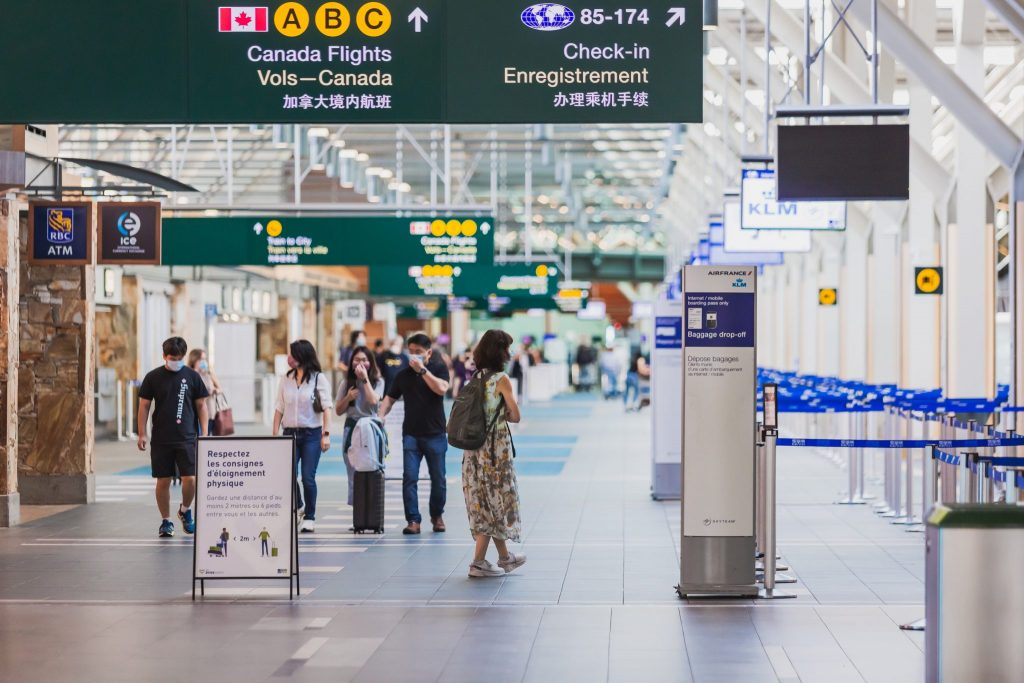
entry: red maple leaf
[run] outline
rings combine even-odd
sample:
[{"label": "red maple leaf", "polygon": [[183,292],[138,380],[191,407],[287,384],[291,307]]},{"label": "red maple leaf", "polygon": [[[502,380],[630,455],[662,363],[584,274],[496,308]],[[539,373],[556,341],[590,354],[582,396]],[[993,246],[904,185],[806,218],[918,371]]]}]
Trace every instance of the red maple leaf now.
[{"label": "red maple leaf", "polygon": [[235,22],[240,26],[244,27],[250,24],[252,20],[247,14],[247,13],[243,11],[235,18]]}]

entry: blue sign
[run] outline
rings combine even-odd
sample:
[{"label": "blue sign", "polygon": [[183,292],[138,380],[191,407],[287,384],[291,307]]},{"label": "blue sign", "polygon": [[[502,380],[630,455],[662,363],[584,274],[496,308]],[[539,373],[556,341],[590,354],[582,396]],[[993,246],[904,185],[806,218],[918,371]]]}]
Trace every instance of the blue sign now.
[{"label": "blue sign", "polygon": [[[755,339],[755,297],[749,288],[747,293],[685,293],[686,343],[688,347],[753,347]],[[732,285],[740,291],[750,286],[738,278]]]},{"label": "blue sign", "polygon": [[656,317],[655,322],[655,349],[682,349],[682,317],[670,316],[667,317]]},{"label": "blue sign", "polygon": [[218,305],[214,303],[206,303],[204,309],[206,319],[215,318],[218,316]]},{"label": "blue sign", "polygon": [[92,224],[92,205],[88,202],[31,202],[29,210],[29,236],[30,242],[28,256],[31,263],[47,264],[82,265],[91,263]]}]

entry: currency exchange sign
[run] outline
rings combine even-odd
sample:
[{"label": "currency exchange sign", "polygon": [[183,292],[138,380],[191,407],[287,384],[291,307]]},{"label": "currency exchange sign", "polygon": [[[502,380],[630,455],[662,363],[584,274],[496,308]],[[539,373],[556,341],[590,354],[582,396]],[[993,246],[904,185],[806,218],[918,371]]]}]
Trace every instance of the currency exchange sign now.
[{"label": "currency exchange sign", "polygon": [[249,217],[165,218],[163,222],[162,261],[163,265],[207,265],[211,266],[280,265],[360,266],[421,264],[426,265],[489,265],[493,264],[494,244],[493,219],[489,217],[402,218],[369,216],[319,217],[290,217],[257,216]]}]

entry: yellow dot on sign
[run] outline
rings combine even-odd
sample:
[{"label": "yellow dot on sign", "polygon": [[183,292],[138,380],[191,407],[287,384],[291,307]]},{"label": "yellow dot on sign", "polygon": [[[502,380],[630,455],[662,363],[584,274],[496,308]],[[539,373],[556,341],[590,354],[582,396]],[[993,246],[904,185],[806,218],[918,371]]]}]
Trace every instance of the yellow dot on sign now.
[{"label": "yellow dot on sign", "polygon": [[309,14],[307,9],[301,4],[297,2],[285,2],[275,11],[274,18],[274,24],[279,33],[287,37],[296,37],[301,35],[305,32],[309,25]]},{"label": "yellow dot on sign", "polygon": [[472,220],[467,220],[462,222],[462,234],[467,237],[472,237],[477,233],[478,227],[476,222]]},{"label": "yellow dot on sign", "polygon": [[548,267],[542,264],[537,266],[535,272],[538,277],[547,277],[548,273]]},{"label": "yellow dot on sign", "polygon": [[462,225],[460,221],[454,219],[447,221],[446,228],[447,235],[451,237],[456,237],[460,235],[462,231]]},{"label": "yellow dot on sign", "polygon": [[325,37],[337,37],[343,35],[351,25],[351,16],[347,8],[339,2],[326,2],[317,9],[314,19],[318,29]]},{"label": "yellow dot on sign", "polygon": [[444,236],[446,229],[446,222],[443,220],[437,219],[439,220],[434,220],[431,224],[431,232],[433,236],[438,237]]},{"label": "yellow dot on sign", "polygon": [[454,273],[454,267],[450,265],[445,265],[447,266],[443,266],[443,275],[446,277],[452,277]]},{"label": "yellow dot on sign", "polygon": [[283,227],[282,223],[277,220],[272,220],[268,222],[266,230],[268,235],[272,237],[278,237],[282,233]]},{"label": "yellow dot on sign", "polygon": [[365,35],[369,37],[378,37],[385,34],[390,28],[392,19],[391,14],[387,7],[379,2],[374,1],[362,5],[357,12],[356,17],[356,23],[360,31]]},{"label": "yellow dot on sign", "polygon": [[428,266],[424,266],[422,272],[424,277],[433,277],[435,274],[435,267],[431,265],[426,265]]},{"label": "yellow dot on sign", "polygon": [[822,289],[819,293],[819,302],[823,305],[831,305],[835,303],[836,299],[836,293],[834,289]]},{"label": "yellow dot on sign", "polygon": [[932,268],[921,269],[917,276],[917,281],[918,289],[924,293],[933,293],[938,290],[941,283],[941,279],[937,271]]}]

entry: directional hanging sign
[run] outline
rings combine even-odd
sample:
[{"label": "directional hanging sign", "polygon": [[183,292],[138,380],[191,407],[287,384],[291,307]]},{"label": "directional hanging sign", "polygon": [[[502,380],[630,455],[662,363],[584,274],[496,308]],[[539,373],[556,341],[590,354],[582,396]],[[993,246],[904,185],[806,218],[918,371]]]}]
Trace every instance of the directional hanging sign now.
[{"label": "directional hanging sign", "polygon": [[943,294],[943,268],[939,266],[934,266],[930,267],[915,267],[915,294],[934,295],[939,295]]},{"label": "directional hanging sign", "polygon": [[[695,0],[647,0],[596,5],[465,0],[280,0],[244,6],[201,0],[104,0],[101,11],[83,0],[34,0],[4,4],[4,23],[16,40],[7,40],[0,52],[0,72],[19,73],[0,97],[0,120],[45,123],[285,123],[420,123],[699,122],[702,118],[702,5]],[[67,78],[79,55],[88,54],[92,69],[88,79]],[[59,41],[54,42],[55,22],[59,23]]]},{"label": "directional hanging sign", "polygon": [[369,273],[369,293],[373,295],[396,296],[454,296],[484,298],[492,295],[514,299],[550,299],[556,295],[559,270],[556,266],[543,264],[533,265],[521,264],[489,265],[438,264],[434,265],[392,266],[371,266]]},{"label": "directional hanging sign", "polygon": [[410,264],[460,266],[489,265],[493,263],[494,241],[492,217],[401,218],[370,216],[317,217],[289,217],[257,216],[251,217],[170,218],[163,221],[162,260],[163,265],[200,265],[223,266],[266,265],[403,265]]}]

